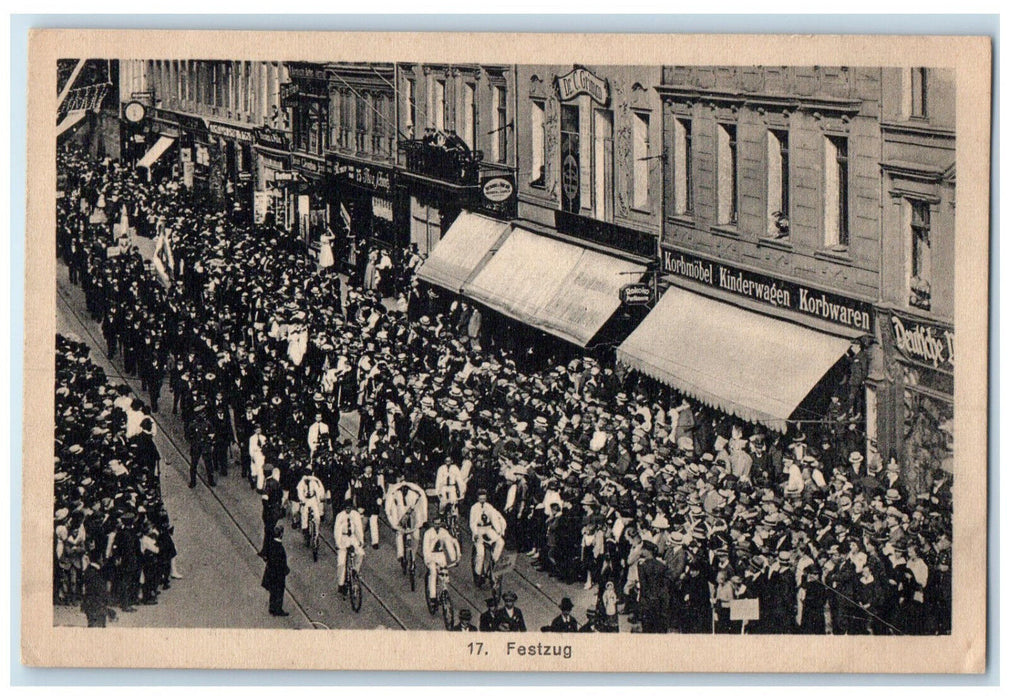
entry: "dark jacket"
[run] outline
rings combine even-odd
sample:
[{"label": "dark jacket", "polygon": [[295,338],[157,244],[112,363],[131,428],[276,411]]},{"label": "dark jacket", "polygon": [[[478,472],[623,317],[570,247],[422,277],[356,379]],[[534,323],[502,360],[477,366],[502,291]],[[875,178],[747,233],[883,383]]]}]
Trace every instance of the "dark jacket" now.
[{"label": "dark jacket", "polygon": [[282,589],[285,584],[286,577],[290,571],[287,564],[286,552],[282,543],[275,539],[271,539],[267,546],[266,553],[266,566],[261,583],[262,587],[268,590],[275,590]]},{"label": "dark jacket", "polygon": [[563,615],[557,615],[549,626],[545,626],[541,628],[541,632],[576,632],[580,629],[577,620],[570,614],[566,622]]}]

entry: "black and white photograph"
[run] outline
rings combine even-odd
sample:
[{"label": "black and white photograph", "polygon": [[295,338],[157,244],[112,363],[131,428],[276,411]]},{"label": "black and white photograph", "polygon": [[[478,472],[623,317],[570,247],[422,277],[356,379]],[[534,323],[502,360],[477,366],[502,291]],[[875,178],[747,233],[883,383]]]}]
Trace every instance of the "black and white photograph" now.
[{"label": "black and white photograph", "polygon": [[957,72],[951,63],[782,62],[646,62],[573,59],[445,61],[400,46],[389,61],[256,58],[144,53],[141,40],[131,56],[56,55],[54,229],[55,321],[53,380],[25,385],[52,402],[51,623],[54,628],[293,630],[463,633],[500,654],[572,655],[572,632],[659,638],[672,650],[706,636],[772,641],[771,637],[949,637],[956,626],[954,581],[966,551],[954,547],[959,484],[963,451],[986,451],[955,434],[955,303],[965,278],[955,256],[960,140]]}]

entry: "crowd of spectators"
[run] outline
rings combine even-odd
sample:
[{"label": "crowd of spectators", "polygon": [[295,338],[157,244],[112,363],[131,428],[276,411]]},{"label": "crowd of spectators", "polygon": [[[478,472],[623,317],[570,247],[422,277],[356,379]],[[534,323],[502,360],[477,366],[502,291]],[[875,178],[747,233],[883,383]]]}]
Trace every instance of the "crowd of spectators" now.
[{"label": "crowd of spectators", "polygon": [[54,603],[64,605],[81,604],[91,623],[106,615],[106,607],[114,605],[129,613],[136,604],[156,604],[159,592],[170,587],[174,555],[173,529],[162,499],[160,479],[160,457],[153,438],[155,427],[146,406],[132,396],[128,386],[111,383],[102,368],[90,361],[90,347],[74,337],[56,335],[54,518]]},{"label": "crowd of spectators", "polygon": [[[377,471],[399,472],[429,488],[439,465],[450,459],[468,476],[467,503],[484,487],[508,520],[507,542],[556,578],[597,590],[597,616],[615,622],[622,609],[647,632],[741,632],[731,613],[737,599],[758,599],[760,615],[743,630],[751,633],[930,634],[950,632],[952,477],[937,468],[927,490],[909,493],[901,464],[865,454],[866,441],[844,383],[831,401],[826,420],[776,434],[709,409],[603,358],[567,355],[562,362],[530,366],[522,349],[481,343],[473,328],[475,308],[462,299],[439,299],[416,281],[396,297],[386,298],[363,276],[347,278],[322,268],[284,231],[255,227],[199,205],[175,185],[147,185],[113,162],[101,168],[77,161],[78,187],[69,186],[65,210],[91,217],[99,199],[140,201],[136,216],[153,220],[171,245],[173,283],[167,292],[152,290],[153,272],[132,252],[88,269],[84,287],[101,290],[94,309],[108,316],[110,288],[134,315],[128,323],[134,344],[152,344],[166,354],[175,411],[182,411],[194,464],[205,461],[210,485],[237,462],[254,487],[263,485],[246,447],[252,435],[263,436],[265,463],[279,470],[283,488],[291,490],[305,470],[315,469],[332,494],[343,494],[367,464]],[[313,422],[325,421],[336,435],[342,412],[356,411],[360,428],[310,459],[306,437]],[[136,351],[138,373],[158,353]],[[88,224],[68,222],[88,246]]]}]

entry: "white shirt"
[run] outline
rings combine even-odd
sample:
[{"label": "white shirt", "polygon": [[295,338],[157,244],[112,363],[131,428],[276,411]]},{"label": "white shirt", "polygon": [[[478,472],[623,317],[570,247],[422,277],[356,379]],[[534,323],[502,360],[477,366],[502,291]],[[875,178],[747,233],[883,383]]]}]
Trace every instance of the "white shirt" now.
[{"label": "white shirt", "polygon": [[487,531],[489,529],[493,530],[499,535],[503,536],[506,528],[506,521],[504,517],[494,506],[489,503],[483,503],[477,502],[471,508],[469,521],[471,531],[475,533]]},{"label": "white shirt", "polygon": [[428,506],[426,493],[419,485],[410,482],[402,481],[391,486],[386,496],[385,509],[389,521],[396,530],[403,531],[400,522],[406,513],[411,512],[413,516],[413,525],[415,530],[421,527],[427,520],[427,510]]},{"label": "white shirt", "polygon": [[304,503],[309,500],[319,501],[325,494],[325,489],[320,479],[312,474],[302,477],[297,486],[297,493],[299,501]]},{"label": "white shirt", "polygon": [[310,448],[310,452],[314,453],[329,434],[330,430],[328,425],[322,421],[318,421],[311,425],[308,432],[308,444]]},{"label": "white shirt", "polygon": [[356,510],[347,511],[342,509],[336,516],[334,524],[334,539],[338,548],[345,549],[351,546],[358,548],[363,548],[364,534],[362,519],[360,513]]},{"label": "white shirt", "polygon": [[438,468],[435,481],[436,489],[440,495],[447,489],[451,489],[455,486],[455,494],[457,498],[462,499],[465,494],[465,483],[460,468],[454,464],[443,464]]},{"label": "white shirt", "polygon": [[446,528],[429,528],[424,534],[422,541],[422,552],[425,563],[430,566],[433,556],[439,553],[443,553],[447,564],[454,563],[460,559],[460,544]]}]

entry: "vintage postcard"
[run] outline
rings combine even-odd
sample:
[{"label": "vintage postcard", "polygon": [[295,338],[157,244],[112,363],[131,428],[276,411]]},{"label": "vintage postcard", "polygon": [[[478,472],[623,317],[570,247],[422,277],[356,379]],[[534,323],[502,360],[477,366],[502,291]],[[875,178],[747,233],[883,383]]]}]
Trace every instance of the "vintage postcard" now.
[{"label": "vintage postcard", "polygon": [[985,669],[989,176],[991,44],[982,37],[422,34],[48,30],[30,36],[21,655],[25,665],[177,668],[981,673]]}]

